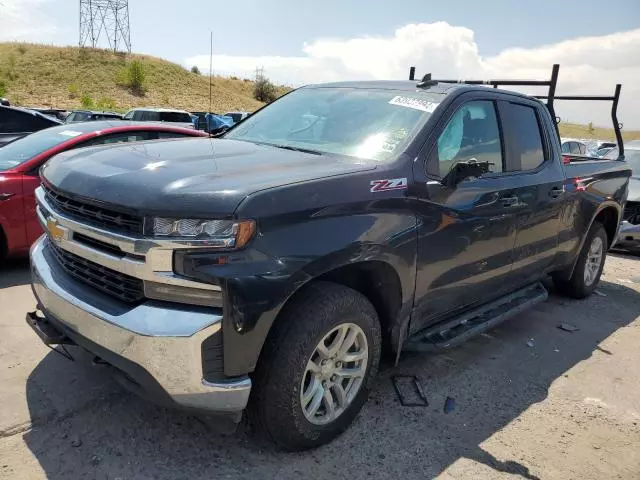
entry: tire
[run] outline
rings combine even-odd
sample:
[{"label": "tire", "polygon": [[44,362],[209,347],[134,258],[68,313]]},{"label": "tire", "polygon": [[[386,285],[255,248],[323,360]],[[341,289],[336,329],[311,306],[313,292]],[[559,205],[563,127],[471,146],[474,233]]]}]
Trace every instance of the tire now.
[{"label": "tire", "polygon": [[[360,293],[344,286],[327,282],[317,282],[309,285],[285,309],[274,325],[253,376],[253,387],[249,407],[249,417],[255,428],[264,434],[281,448],[292,451],[313,448],[329,442],[349,427],[366,401],[377,372],[381,351],[381,333],[378,317],[372,304]],[[338,337],[341,333],[346,345],[352,336],[355,342],[345,355],[362,356],[365,351],[367,358],[343,365],[330,359],[315,374],[307,369],[313,361],[314,368],[322,363],[322,358],[329,358],[320,355],[320,343],[329,348],[339,343]],[[316,396],[305,395],[311,399],[303,409],[304,395],[315,391],[322,401],[315,414],[311,414]],[[357,365],[362,375],[352,381],[340,375]],[[326,398],[328,387],[337,415],[332,419]],[[347,394],[337,396],[338,383],[343,392],[351,392],[350,401],[346,402]],[[328,374],[332,377],[322,381]]]},{"label": "tire", "polygon": [[[573,273],[569,280],[563,280],[556,276],[553,277],[554,283],[559,292],[567,296],[578,299],[585,298],[591,295],[596,288],[600,279],[605,264],[608,241],[606,232],[602,223],[596,222],[592,226],[588,233],[583,246],[578,257]],[[590,265],[594,265],[594,255],[589,252],[599,244],[601,246],[599,264],[596,270],[592,270],[592,274],[585,274],[585,270],[590,269]]]}]

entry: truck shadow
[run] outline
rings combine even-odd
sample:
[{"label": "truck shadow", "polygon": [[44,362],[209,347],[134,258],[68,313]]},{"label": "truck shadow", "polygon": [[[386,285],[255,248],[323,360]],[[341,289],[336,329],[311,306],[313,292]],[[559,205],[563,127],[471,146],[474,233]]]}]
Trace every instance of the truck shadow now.
[{"label": "truck shadow", "polygon": [[[235,435],[224,435],[211,429],[207,422],[185,413],[168,410],[145,402],[105,380],[103,373],[88,374],[84,365],[68,363],[52,351],[34,370],[27,381],[27,398],[32,419],[42,419],[23,438],[49,479],[88,478],[228,478],[433,478],[460,459],[470,459],[494,470],[532,479],[537,478],[519,458],[500,460],[483,448],[484,442],[514,421],[532,405],[545,400],[554,381],[570,374],[572,367],[593,355],[617,355],[599,346],[603,340],[635,320],[639,310],[640,294],[625,286],[602,281],[599,290],[601,294],[579,302],[552,295],[548,302],[453,350],[437,355],[405,354],[397,366],[384,364],[368,403],[352,427],[334,442],[312,452],[282,453],[256,437],[243,425]],[[416,375],[430,404],[424,407],[401,407],[390,379],[397,374]],[[57,406],[66,404],[64,399],[74,395],[87,397],[69,410]],[[569,332],[557,328],[560,323],[571,323],[580,330]],[[447,397],[454,400],[447,413],[442,410]],[[43,405],[53,405],[51,414],[43,415]]]},{"label": "truck shadow", "polygon": [[31,277],[28,259],[9,259],[4,265],[0,266],[0,289],[16,286],[25,285],[30,283]]}]

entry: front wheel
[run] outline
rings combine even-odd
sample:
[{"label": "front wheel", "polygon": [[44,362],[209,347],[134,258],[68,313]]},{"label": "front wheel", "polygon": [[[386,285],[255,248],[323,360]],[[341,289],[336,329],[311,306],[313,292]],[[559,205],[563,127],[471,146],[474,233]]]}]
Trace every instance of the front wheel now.
[{"label": "front wheel", "polygon": [[591,295],[596,288],[600,279],[604,266],[608,242],[606,231],[601,223],[598,222],[593,224],[588,233],[574,269],[573,273],[569,280],[563,280],[554,276],[554,282],[559,291],[564,294],[571,297],[581,299]]},{"label": "front wheel", "polygon": [[375,309],[363,295],[347,287],[326,282],[319,282],[308,286],[304,292],[289,305],[274,327],[254,375],[254,385],[249,412],[255,424],[280,446],[289,450],[299,450],[315,447],[328,442],[345,430],[352,422],[366,401],[378,367],[381,349],[381,338],[379,322]]}]

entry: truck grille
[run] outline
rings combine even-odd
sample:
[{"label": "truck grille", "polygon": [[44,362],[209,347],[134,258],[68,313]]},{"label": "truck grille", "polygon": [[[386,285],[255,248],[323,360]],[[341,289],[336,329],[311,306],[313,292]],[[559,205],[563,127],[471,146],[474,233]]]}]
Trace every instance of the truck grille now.
[{"label": "truck grille", "polygon": [[640,202],[631,201],[626,203],[625,208],[623,214],[623,219],[634,225],[640,224]]},{"label": "truck grille", "polygon": [[75,219],[82,221],[86,221],[96,226],[105,228],[112,231],[117,231],[130,234],[142,234],[143,226],[143,219],[140,217],[80,201],[71,198],[43,184],[47,200],[55,209]]},{"label": "truck grille", "polygon": [[47,243],[54,256],[62,268],[70,275],[102,292],[128,303],[137,303],[144,299],[143,281],[110,269],[80,257],[59,247],[49,240]]}]

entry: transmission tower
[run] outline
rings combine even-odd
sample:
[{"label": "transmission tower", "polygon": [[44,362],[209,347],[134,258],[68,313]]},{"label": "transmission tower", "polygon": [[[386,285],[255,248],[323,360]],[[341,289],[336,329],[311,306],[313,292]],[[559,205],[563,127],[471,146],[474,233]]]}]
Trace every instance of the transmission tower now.
[{"label": "transmission tower", "polygon": [[124,49],[130,53],[131,49],[129,15],[128,0],[80,0],[79,47],[90,46],[94,48],[99,48],[101,39],[106,38],[109,48],[116,52],[120,49]]}]

